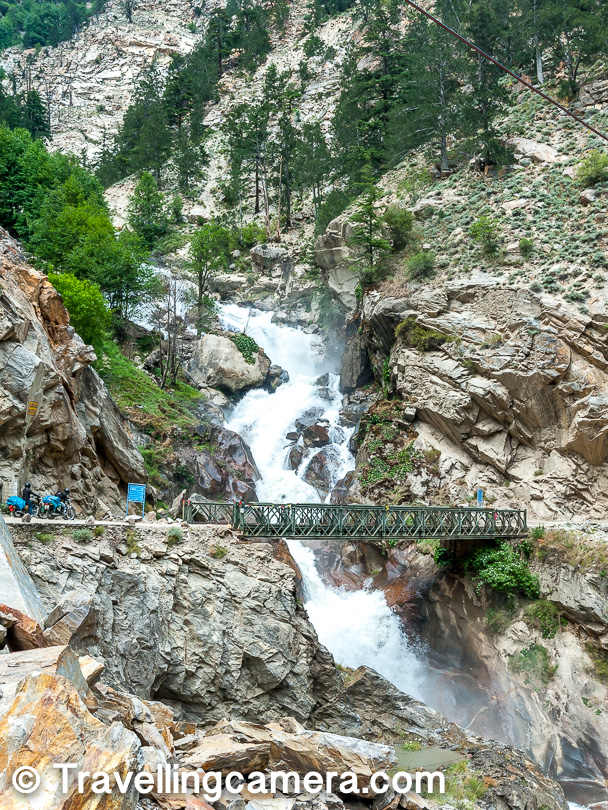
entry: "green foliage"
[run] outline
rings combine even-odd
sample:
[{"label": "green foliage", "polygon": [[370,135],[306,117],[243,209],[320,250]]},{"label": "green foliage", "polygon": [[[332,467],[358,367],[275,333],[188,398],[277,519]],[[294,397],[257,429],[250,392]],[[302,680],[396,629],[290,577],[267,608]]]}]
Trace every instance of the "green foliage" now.
[{"label": "green foliage", "polygon": [[350,219],[353,226],[352,233],[349,244],[361,247],[363,251],[363,257],[360,262],[362,283],[372,283],[380,278],[380,267],[384,258],[390,250],[390,245],[384,235],[382,219],[377,210],[377,204],[383,195],[383,191],[375,183],[372,165],[368,162],[363,168],[361,182],[357,184],[360,192],[355,204],[355,210]]},{"label": "green foliage", "polygon": [[225,557],[228,553],[228,549],[219,544],[209,549],[209,553],[213,558],[217,559],[221,559]]},{"label": "green foliage", "polygon": [[157,182],[151,173],[143,172],[129,201],[129,223],[133,229],[142,239],[148,248],[152,248],[156,243],[167,231],[169,227],[169,223],[165,208],[165,197],[159,190]]},{"label": "green foliage", "polygon": [[208,291],[211,278],[216,274],[229,268],[229,253],[231,241],[231,232],[216,222],[208,222],[197,230],[192,238],[188,264],[196,279],[197,285],[197,333],[200,334],[205,327],[208,314],[213,306],[208,296]]},{"label": "green foliage", "polygon": [[536,600],[540,594],[540,586],[538,578],[531,573],[527,561],[520,555],[507,543],[502,543],[496,546],[484,548],[473,553],[467,560],[467,570],[471,570],[475,573],[478,589],[484,584],[496,591],[512,597],[520,594]]},{"label": "green foliage", "polygon": [[86,543],[90,542],[93,538],[93,532],[89,529],[84,528],[80,529],[75,529],[71,535],[73,540],[79,543]]},{"label": "green foliage", "polygon": [[397,251],[405,249],[411,244],[414,219],[412,212],[405,208],[394,204],[388,207],[384,215],[384,220],[389,230],[393,250]]},{"label": "green foliage", "polygon": [[513,621],[515,616],[514,604],[512,602],[502,607],[492,607],[487,609],[485,618],[489,629],[492,633],[497,635],[503,633]]},{"label": "green foliage", "polygon": [[547,685],[554,675],[557,670],[557,664],[552,664],[547,649],[541,645],[534,643],[509,657],[510,668],[515,672],[524,674],[526,684],[538,689]]},{"label": "green foliage", "polygon": [[172,548],[182,542],[184,538],[183,532],[179,527],[173,526],[168,529],[167,534],[167,547]]},{"label": "green foliage", "polygon": [[588,642],[585,646],[586,650],[593,662],[593,676],[604,684],[608,685],[608,653]]},{"label": "green foliage", "polygon": [[36,539],[38,539],[40,543],[46,544],[50,542],[54,539],[54,535],[49,533],[40,532],[35,534]]},{"label": "green foliage", "polygon": [[15,45],[21,45],[26,48],[34,48],[48,46],[52,47],[72,37],[91,16],[99,14],[105,4],[105,0],[96,0],[92,3],[80,3],[68,0],[5,0],[0,3],[0,50]]},{"label": "green foliage", "polygon": [[422,250],[411,256],[407,263],[407,269],[409,278],[415,280],[430,278],[435,275],[435,255],[432,251]]},{"label": "green foliage", "polygon": [[344,192],[334,188],[327,196],[317,212],[315,220],[315,235],[323,234],[330,222],[342,214],[344,210],[348,207],[351,201],[351,196]]},{"label": "green foliage", "polygon": [[232,335],[231,339],[242,354],[246,363],[251,365],[255,364],[260,348],[253,338],[243,333]]},{"label": "green foliage", "polygon": [[[5,124],[11,129],[22,128],[28,131],[33,138],[48,137],[51,133],[48,109],[44,105],[37,90],[31,90],[21,93],[7,93],[0,84],[0,124]],[[0,67],[0,83],[4,73]]]},{"label": "green foliage", "polygon": [[530,238],[523,238],[519,240],[519,249],[522,256],[526,259],[530,258],[534,251],[534,240]]},{"label": "green foliage", "polygon": [[470,229],[470,235],[472,239],[480,244],[484,255],[490,258],[497,256],[499,246],[498,240],[499,234],[499,227],[495,220],[487,216],[483,216],[474,222]]},{"label": "green foliage", "polygon": [[576,180],[579,185],[584,188],[592,187],[600,183],[608,180],[608,155],[600,150],[593,149],[584,157],[577,168],[576,175]]},{"label": "green foliage", "polygon": [[453,337],[442,334],[435,330],[429,329],[417,323],[416,316],[409,316],[398,325],[395,331],[395,337],[404,341],[407,346],[414,348],[421,352],[434,351],[438,349],[447,342],[453,342]]},{"label": "green foliage", "polygon": [[94,536],[97,537],[102,537],[105,532],[105,527],[101,525],[96,525],[93,530]]},{"label": "green foliage", "polygon": [[111,321],[110,312],[98,286],[84,279],[80,279],[70,273],[49,273],[49,279],[60,294],[70,315],[70,323],[86,344],[92,344],[99,353],[107,336]]},{"label": "green foliage", "polygon": [[530,535],[532,539],[537,541],[543,538],[545,534],[545,527],[541,525],[530,528]]},{"label": "green foliage", "polygon": [[538,600],[527,607],[525,611],[525,615],[532,627],[539,629],[543,639],[550,639],[554,638],[560,627],[561,613],[554,603],[544,600]]},{"label": "green foliage", "polygon": [[134,529],[130,529],[125,533],[125,537],[127,552],[129,554],[134,554],[139,555],[141,552],[141,548],[138,543]]},{"label": "green foliage", "polygon": [[104,354],[97,364],[97,368],[121,410],[126,411],[133,421],[141,425],[147,433],[161,437],[171,433],[175,427],[184,429],[193,426],[197,420],[187,407],[194,399],[202,397],[200,392],[183,383],[178,383],[173,392],[161,389],[149,376],[139,369],[124,356],[112,341],[104,345]]},{"label": "green foliage", "polygon": [[303,45],[303,51],[306,57],[310,58],[314,56],[319,55],[324,51],[325,45],[322,39],[317,34],[313,33],[308,36]]}]

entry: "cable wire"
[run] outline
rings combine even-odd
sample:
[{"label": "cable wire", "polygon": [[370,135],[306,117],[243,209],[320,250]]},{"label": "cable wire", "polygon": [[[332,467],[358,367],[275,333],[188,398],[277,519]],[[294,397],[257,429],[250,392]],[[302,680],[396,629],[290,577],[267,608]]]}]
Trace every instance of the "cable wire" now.
[{"label": "cable wire", "polygon": [[451,28],[434,16],[419,6],[411,0],[405,0],[406,3],[452,35],[506,72],[527,88],[531,90],[555,106],[567,115],[607,142],[608,142],[608,136],[599,131],[555,100],[525,80],[486,52]]}]

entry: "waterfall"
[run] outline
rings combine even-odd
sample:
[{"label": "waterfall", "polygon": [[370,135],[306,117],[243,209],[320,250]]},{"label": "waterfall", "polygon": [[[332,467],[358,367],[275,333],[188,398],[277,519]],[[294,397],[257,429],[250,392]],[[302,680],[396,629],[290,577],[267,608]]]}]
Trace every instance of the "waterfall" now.
[{"label": "waterfall", "polygon": [[[354,466],[354,459],[347,446],[352,430],[338,426],[341,401],[338,376],[324,358],[322,342],[301,330],[272,322],[272,313],[246,309],[232,305],[221,305],[221,318],[225,328],[245,330],[267,353],[271,360],[289,371],[290,381],[271,394],[258,389],[247,393],[234,409],[227,426],[242,435],[250,445],[262,477],[257,486],[259,501],[284,502],[319,502],[316,490],[301,478],[307,463],[296,473],[284,467],[289,446],[284,434],[293,429],[295,420],[313,406],[322,409],[322,417],[330,422],[330,434],[334,440],[330,447],[334,468],[334,483]],[[399,620],[389,607],[382,592],[365,590],[352,591],[338,590],[324,584],[316,567],[314,552],[297,541],[288,541],[289,548],[301,571],[307,598],[305,607],[321,642],[329,649],[338,663],[352,669],[364,664],[377,671],[405,692],[417,697],[421,696],[422,667],[401,629]],[[328,387],[335,398],[330,402],[319,397],[318,375],[330,371]]]},{"label": "waterfall", "polygon": [[423,667],[401,629],[399,620],[389,607],[382,591],[333,589],[323,582],[316,566],[314,552],[295,540],[288,540],[288,544],[291,555],[297,563],[302,575],[306,598],[305,607],[321,643],[329,649],[338,664],[353,669],[361,665],[368,666],[382,675],[404,692],[417,698],[422,699],[421,683],[423,676]]},{"label": "waterfall", "polygon": [[[224,328],[236,331],[246,331],[266,352],[271,361],[289,372],[289,380],[272,393],[262,389],[255,389],[247,393],[234,408],[226,427],[240,434],[250,446],[262,479],[256,486],[259,502],[317,503],[321,500],[316,490],[302,478],[313,453],[302,464],[297,472],[287,468],[287,458],[291,445],[285,434],[294,430],[295,420],[312,408],[319,417],[328,421],[332,444],[325,450],[332,463],[332,485],[354,467],[354,459],[348,449],[348,442],[353,430],[339,426],[339,412],[341,405],[339,378],[331,364],[325,357],[323,343],[318,337],[306,334],[303,330],[272,322],[272,313],[225,304],[220,306],[220,319]],[[328,389],[331,400],[321,398],[321,387],[315,382],[323,373],[329,373]]]}]

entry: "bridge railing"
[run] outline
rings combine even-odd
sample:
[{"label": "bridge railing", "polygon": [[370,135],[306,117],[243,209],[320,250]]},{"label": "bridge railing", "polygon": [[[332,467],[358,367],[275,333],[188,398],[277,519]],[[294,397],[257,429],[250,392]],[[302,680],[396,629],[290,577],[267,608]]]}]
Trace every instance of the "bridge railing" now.
[{"label": "bridge railing", "polygon": [[260,503],[245,504],[196,503],[188,504],[183,517],[192,521],[197,514],[203,522],[229,524],[248,537],[296,537],[309,538],[334,537],[424,538],[453,539],[476,538],[481,539],[518,537],[527,534],[526,512],[522,510],[502,510],[466,508],[397,506],[332,505],[326,504],[282,504]]}]

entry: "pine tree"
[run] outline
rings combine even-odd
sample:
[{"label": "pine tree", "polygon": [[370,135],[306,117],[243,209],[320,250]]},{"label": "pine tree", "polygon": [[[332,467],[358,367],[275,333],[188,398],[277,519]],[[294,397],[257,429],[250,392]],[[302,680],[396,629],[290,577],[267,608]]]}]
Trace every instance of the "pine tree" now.
[{"label": "pine tree", "polygon": [[349,244],[363,248],[363,256],[360,272],[362,284],[368,284],[378,280],[381,274],[382,259],[390,252],[390,244],[384,235],[383,221],[377,210],[377,204],[383,196],[383,192],[375,182],[373,168],[370,162],[366,162],[361,172],[362,179],[357,185],[360,192],[356,202],[355,213],[349,218],[354,229]]},{"label": "pine tree", "polygon": [[139,179],[129,203],[129,223],[133,229],[143,240],[148,247],[152,248],[161,236],[168,231],[168,220],[165,210],[165,202],[164,195],[159,191],[158,186],[152,174],[144,172]]}]

